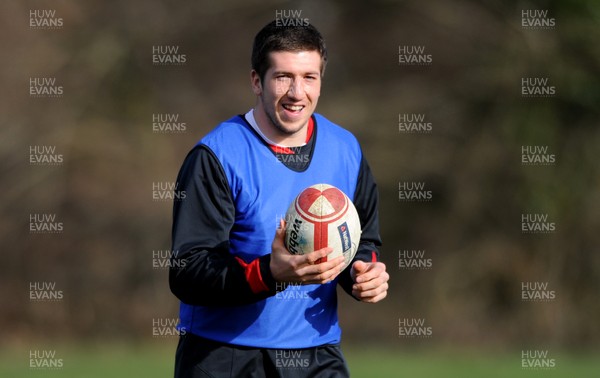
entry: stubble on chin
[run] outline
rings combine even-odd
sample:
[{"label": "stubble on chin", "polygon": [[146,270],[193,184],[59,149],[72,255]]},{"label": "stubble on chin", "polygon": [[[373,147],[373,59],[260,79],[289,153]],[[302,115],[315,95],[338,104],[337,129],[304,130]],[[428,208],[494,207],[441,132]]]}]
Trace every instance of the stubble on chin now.
[{"label": "stubble on chin", "polygon": [[303,128],[303,124],[293,129],[286,128],[279,120],[275,115],[269,114],[267,111],[267,116],[271,122],[274,127],[281,133],[289,136],[293,135],[298,132]]}]

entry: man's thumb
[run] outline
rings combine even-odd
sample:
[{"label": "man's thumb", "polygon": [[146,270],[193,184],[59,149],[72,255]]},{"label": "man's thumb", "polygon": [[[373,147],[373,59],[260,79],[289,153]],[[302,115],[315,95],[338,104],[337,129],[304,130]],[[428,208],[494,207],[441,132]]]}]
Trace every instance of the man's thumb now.
[{"label": "man's thumb", "polygon": [[352,267],[354,269],[355,273],[361,273],[366,270],[366,269],[368,265],[364,262],[359,260],[355,262]]}]

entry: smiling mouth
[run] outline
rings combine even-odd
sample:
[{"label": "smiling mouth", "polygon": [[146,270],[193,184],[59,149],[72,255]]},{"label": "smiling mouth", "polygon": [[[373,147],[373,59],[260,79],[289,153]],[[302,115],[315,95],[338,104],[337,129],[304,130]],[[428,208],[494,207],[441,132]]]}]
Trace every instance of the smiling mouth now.
[{"label": "smiling mouth", "polygon": [[294,105],[282,104],[282,107],[287,110],[293,112],[299,112],[303,110],[305,106],[301,105]]}]

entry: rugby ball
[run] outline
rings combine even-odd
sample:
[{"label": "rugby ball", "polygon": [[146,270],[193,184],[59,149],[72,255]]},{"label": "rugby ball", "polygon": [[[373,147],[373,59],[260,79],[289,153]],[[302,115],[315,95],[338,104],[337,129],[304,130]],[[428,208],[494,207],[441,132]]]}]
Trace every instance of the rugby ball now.
[{"label": "rugby ball", "polygon": [[289,207],[286,214],[285,247],[293,254],[306,254],[328,246],[333,248],[332,252],[317,262],[322,262],[342,255],[346,258],[344,268],[350,264],[357,251],[362,231],[358,214],[352,202],[340,189],[328,184],[316,184],[305,189],[297,196]]}]

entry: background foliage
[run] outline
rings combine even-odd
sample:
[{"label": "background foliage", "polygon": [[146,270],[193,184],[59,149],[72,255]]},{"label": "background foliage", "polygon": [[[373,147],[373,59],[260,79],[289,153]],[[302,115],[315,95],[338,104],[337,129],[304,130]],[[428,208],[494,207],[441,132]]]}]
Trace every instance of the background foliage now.
[{"label": "background foliage", "polygon": [[[369,1],[226,1],[222,2],[110,1],[36,1],[2,2],[0,120],[1,239],[5,254],[0,269],[2,348],[31,348],[45,343],[119,340],[126,343],[150,342],[152,318],[177,316],[177,302],[168,289],[166,271],[152,268],[152,252],[170,248],[171,203],[152,201],[152,182],[174,180],[182,160],[196,141],[222,120],[246,111],[255,103],[249,85],[249,57],[254,34],[280,10],[297,9],[323,32],[331,52],[318,111],[357,134],[380,186],[383,259],[392,275],[388,300],[376,306],[359,304],[341,294],[340,313],[347,342],[365,342],[403,348],[429,348],[449,345],[475,349],[520,351],[533,345],[552,350],[597,350],[600,337],[600,253],[600,167],[598,163],[600,83],[599,4],[594,1]],[[28,232],[29,213],[56,213],[66,226],[63,234],[33,235]],[[556,232],[546,235],[525,235],[520,230],[521,213],[544,212],[557,224]],[[66,91],[62,98],[31,98],[27,92],[29,77],[56,77]],[[399,339],[397,325],[399,317],[423,317],[433,329],[432,339]],[[523,98],[520,93],[521,77],[549,77],[558,92],[553,98]],[[522,281],[548,281],[557,298],[549,303],[522,303],[520,293]],[[55,145],[65,158],[64,164],[55,167],[29,165],[28,152],[31,145]],[[29,283],[52,280],[66,293],[61,303],[29,302]],[[31,9],[56,9],[66,24],[59,30],[32,30],[27,26]],[[398,131],[398,113],[424,113],[433,126],[432,134],[403,134]],[[521,166],[522,145],[546,145],[558,158],[552,166]],[[399,202],[398,181],[422,181],[434,193],[432,202]],[[434,58],[431,66],[399,66],[398,45],[423,45]],[[554,30],[524,30],[520,24],[523,9],[546,9],[558,24]],[[399,270],[399,249],[424,249],[433,262],[431,270]],[[188,126],[185,134],[152,133],[153,113],[177,113]],[[177,45],[188,60],[183,66],[153,66],[153,45]]]}]

